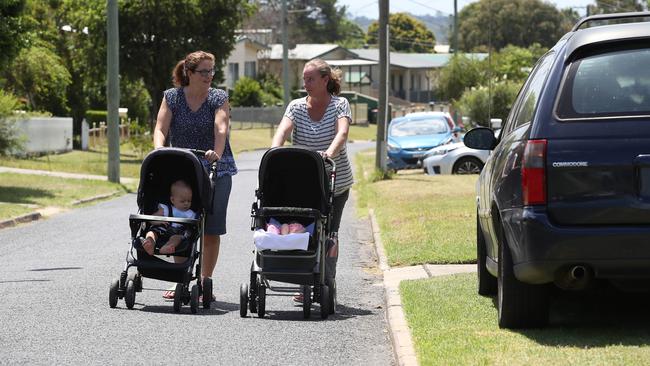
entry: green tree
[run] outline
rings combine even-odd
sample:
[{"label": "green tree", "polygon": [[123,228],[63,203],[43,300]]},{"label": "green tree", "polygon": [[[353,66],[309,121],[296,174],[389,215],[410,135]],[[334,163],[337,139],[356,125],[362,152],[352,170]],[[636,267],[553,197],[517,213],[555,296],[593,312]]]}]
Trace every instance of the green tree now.
[{"label": "green tree", "polygon": [[552,47],[570,28],[570,24],[565,19],[565,13],[561,12],[550,3],[539,0],[480,0],[463,8],[459,14],[459,49],[466,51],[491,48],[498,50],[509,45],[513,45],[526,48],[535,43],[547,48]]},{"label": "green tree", "polygon": [[447,65],[441,69],[437,76],[438,94],[438,98],[442,100],[458,100],[467,89],[480,85],[486,80],[487,75],[484,69],[483,62],[477,58],[473,58],[463,54],[457,54],[452,57]]},{"label": "green tree", "polygon": [[528,49],[510,45],[503,48],[498,52],[495,52],[492,56],[491,64],[493,69],[490,74],[495,76],[498,79],[509,80],[523,83],[535,63],[547,50],[543,48],[538,44],[533,44]]},{"label": "green tree", "polygon": [[[225,60],[234,46],[234,33],[243,18],[251,8],[245,0],[199,0],[177,1],[173,0],[139,1],[119,0],[120,51],[120,72],[122,77],[131,80],[142,80],[152,100],[152,115],[156,114],[161,100],[163,91],[171,86],[171,72],[177,62],[190,52],[203,49],[214,54],[217,72],[214,79],[216,84],[223,79],[223,67]],[[103,86],[106,75],[106,33],[105,2],[97,0],[64,0],[62,12],[73,29],[88,31],[76,37],[85,67],[85,75]]]},{"label": "green tree", "polygon": [[481,87],[469,90],[464,93],[458,104],[464,115],[470,117],[471,120],[483,126],[489,126],[490,118],[497,118],[506,119],[519,90],[521,86],[520,83],[509,81],[494,84],[491,90],[487,87]]},{"label": "green tree", "polygon": [[28,45],[28,37],[27,30],[29,27],[29,20],[23,16],[26,0],[4,0],[0,2],[0,67],[7,65],[19,52],[23,48]]},{"label": "green tree", "polygon": [[247,106],[258,107],[262,106],[262,95],[263,93],[259,83],[254,79],[246,77],[242,77],[235,84],[233,93],[230,98],[233,107],[242,106],[242,107]]},{"label": "green tree", "polygon": [[23,97],[26,101],[26,105],[29,110],[47,111],[59,116],[64,116],[69,113],[66,97],[66,90],[71,81],[71,76],[61,59],[53,50],[43,46],[34,46],[22,50],[11,65],[10,72],[6,73],[8,85],[16,95]]},{"label": "green tree", "polygon": [[262,104],[268,106],[272,106],[283,102],[283,88],[281,84],[281,80],[279,79],[278,75],[269,73],[259,73],[256,78],[262,90]]},{"label": "green tree", "polygon": [[348,48],[360,48],[364,46],[365,42],[365,34],[363,30],[355,23],[347,19],[343,19],[340,24],[340,33],[344,36],[340,40],[338,44],[343,47]]},{"label": "green tree", "polygon": [[[435,36],[432,32],[428,30],[425,24],[406,13],[390,14],[389,19],[390,46],[392,51],[405,52],[422,53],[433,52],[436,43]],[[366,39],[366,43],[370,45],[378,45],[379,32],[379,22],[375,20],[368,28]]]}]

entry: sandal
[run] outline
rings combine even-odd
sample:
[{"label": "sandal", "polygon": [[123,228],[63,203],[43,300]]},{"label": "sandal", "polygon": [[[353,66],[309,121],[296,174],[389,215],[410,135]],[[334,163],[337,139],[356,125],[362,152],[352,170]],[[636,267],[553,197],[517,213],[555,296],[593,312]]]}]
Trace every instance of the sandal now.
[{"label": "sandal", "polygon": [[172,288],[165,291],[164,290],[162,297],[169,300],[173,300],[175,296],[175,287]]}]

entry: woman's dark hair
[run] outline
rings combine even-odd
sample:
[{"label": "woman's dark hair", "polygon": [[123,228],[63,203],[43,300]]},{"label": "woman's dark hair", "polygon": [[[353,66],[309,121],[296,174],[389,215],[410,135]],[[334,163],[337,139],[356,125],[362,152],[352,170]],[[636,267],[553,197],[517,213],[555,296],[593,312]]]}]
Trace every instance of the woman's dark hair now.
[{"label": "woman's dark hair", "polygon": [[305,64],[305,68],[309,67],[313,67],[317,69],[322,77],[326,76],[330,77],[327,86],[327,90],[330,94],[337,95],[340,93],[341,87],[341,81],[342,71],[339,69],[334,69],[325,61],[321,59],[313,59]]},{"label": "woman's dark hair", "polygon": [[185,86],[189,85],[189,78],[187,74],[188,71],[195,71],[200,63],[205,60],[210,60],[215,63],[215,58],[213,54],[207,52],[201,51],[196,51],[189,54],[182,60],[178,62],[173,71],[172,75],[172,79],[175,87]]}]

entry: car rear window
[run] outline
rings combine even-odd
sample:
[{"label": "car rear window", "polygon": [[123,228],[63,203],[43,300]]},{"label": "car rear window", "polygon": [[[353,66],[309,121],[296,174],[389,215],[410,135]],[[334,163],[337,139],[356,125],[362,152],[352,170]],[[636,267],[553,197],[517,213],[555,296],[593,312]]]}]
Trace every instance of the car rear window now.
[{"label": "car rear window", "polygon": [[399,122],[391,124],[390,133],[391,136],[400,137],[406,136],[427,135],[439,134],[448,132],[447,121],[442,117],[437,118],[422,120],[414,120]]},{"label": "car rear window", "polygon": [[557,116],[561,119],[578,119],[600,117],[635,116],[650,114],[650,49],[644,48],[635,49],[619,49],[608,52],[588,55],[573,62],[570,66],[563,82],[557,105]]}]

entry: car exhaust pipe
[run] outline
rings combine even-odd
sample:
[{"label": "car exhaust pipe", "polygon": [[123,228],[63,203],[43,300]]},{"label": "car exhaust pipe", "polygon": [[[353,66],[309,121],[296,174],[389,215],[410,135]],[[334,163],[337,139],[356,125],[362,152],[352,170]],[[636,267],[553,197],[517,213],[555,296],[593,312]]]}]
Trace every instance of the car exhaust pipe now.
[{"label": "car exhaust pipe", "polygon": [[559,271],[554,282],[560,288],[566,290],[581,290],[587,288],[592,283],[594,275],[593,271],[590,267],[582,265],[575,265],[567,268],[567,269]]}]

